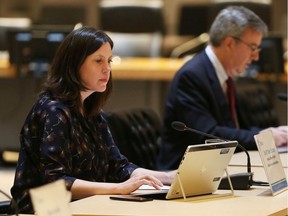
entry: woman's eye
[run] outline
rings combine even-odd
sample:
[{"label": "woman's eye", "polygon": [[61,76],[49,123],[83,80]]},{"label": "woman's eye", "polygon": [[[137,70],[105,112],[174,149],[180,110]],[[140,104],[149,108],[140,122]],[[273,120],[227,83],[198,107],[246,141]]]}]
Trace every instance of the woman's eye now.
[{"label": "woman's eye", "polygon": [[102,63],[102,59],[96,59],[95,61],[98,63]]}]

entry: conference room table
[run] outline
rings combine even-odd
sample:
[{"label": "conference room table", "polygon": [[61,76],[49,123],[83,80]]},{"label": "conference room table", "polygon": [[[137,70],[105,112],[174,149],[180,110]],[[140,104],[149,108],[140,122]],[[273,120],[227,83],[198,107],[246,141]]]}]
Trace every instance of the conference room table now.
[{"label": "conference room table", "polygon": [[[288,192],[287,190],[275,196],[272,196],[269,186],[253,186],[248,190],[234,190],[234,194],[220,197],[207,197],[200,199],[191,198],[170,200],[156,200],[144,202],[121,201],[111,200],[108,195],[97,195],[86,198],[71,203],[71,210],[73,215],[132,215],[136,216],[151,215],[173,215],[186,216],[196,215],[209,216],[213,215],[230,216],[266,216],[264,215],[282,216],[287,215],[288,201]],[[264,169],[261,160],[257,151],[252,151],[250,154],[252,167],[252,171],[254,174],[254,180],[263,181],[267,181]],[[230,174],[244,172],[246,172],[246,165],[247,159],[245,153],[236,153],[233,157],[229,165],[228,170]],[[288,174],[287,159],[287,153],[282,153],[280,155],[285,173]],[[230,191],[224,190],[219,190],[215,193],[219,194],[224,193],[226,194]],[[139,190],[135,193],[146,193],[153,190]]]},{"label": "conference room table", "polygon": [[133,57],[134,58],[126,58],[114,57],[111,65],[112,71],[113,79],[120,80],[147,80],[154,81],[152,80],[161,81],[170,81],[181,66],[185,63],[186,59],[170,58],[140,58],[142,57],[137,58]]},{"label": "conference room table", "polygon": [[[170,81],[178,70],[185,62],[192,57],[182,58],[176,58],[156,57],[152,58],[148,57],[129,57],[121,58],[116,55],[113,59],[112,66],[113,79],[118,80],[131,80]],[[0,78],[15,78],[17,75],[17,73],[15,65],[11,65],[7,59],[0,59]],[[273,73],[269,74],[265,74],[259,73],[257,77],[258,80],[271,80],[269,81],[278,80],[287,83],[287,73],[277,74]]]},{"label": "conference room table", "polygon": [[[138,203],[134,202],[110,200],[108,195],[97,195],[76,201],[71,202],[71,210],[73,215],[230,215],[257,215],[287,215],[287,202],[288,192],[286,191],[274,197],[269,194],[269,187],[259,187],[253,186],[251,189],[243,191],[235,190],[234,195],[230,196],[199,200],[194,200],[189,198],[186,200],[181,199],[171,200],[155,200],[148,202]],[[132,80],[167,81],[171,80],[177,70],[185,63],[186,59],[150,58],[127,58],[123,59],[115,59],[112,65],[113,80]],[[246,156],[242,153],[238,153],[233,157],[229,166],[229,174],[241,172],[245,172],[245,166]],[[252,158],[252,170],[254,173],[254,179],[263,181],[267,181],[263,167],[260,160],[254,161],[257,156],[258,152],[254,152]],[[0,183],[8,193],[12,183],[14,170],[0,170]],[[12,78],[16,76],[14,67],[6,63],[0,62],[0,77],[7,78]],[[287,164],[287,154],[281,154],[282,161],[284,161],[283,165],[287,176],[288,171]],[[3,176],[9,179],[8,183],[3,183],[4,179]],[[139,190],[140,193],[147,193],[147,190]],[[5,184],[8,184],[7,188]]]},{"label": "conference room table", "polygon": [[[234,190],[234,195],[229,195],[221,197],[214,197],[196,200],[193,198],[169,200],[156,200],[145,202],[140,202],[122,201],[110,200],[109,195],[96,195],[76,201],[70,202],[71,213],[78,216],[83,215],[120,215],[118,216],[129,215],[139,216],[148,215],[174,215],[184,216],[187,215],[200,215],[204,216],[208,215],[235,216],[267,216],[265,215],[282,216],[287,215],[288,201],[288,192],[287,190],[275,196],[272,196],[269,187],[252,186],[249,190]],[[253,179],[259,181],[267,181],[267,180],[258,151],[249,151],[251,159],[252,171],[254,175]],[[233,155],[228,168],[229,174],[246,172],[247,156],[241,152]],[[9,194],[13,181],[15,170],[11,168],[0,168],[0,175],[1,189],[5,192]],[[286,176],[288,176],[288,162],[287,153],[281,153],[280,156]],[[137,190],[136,193],[143,193],[152,192],[152,190]],[[220,190],[215,193],[227,193],[230,191],[224,190]],[[0,195],[0,202],[8,199]]]},{"label": "conference room table", "polygon": [[[109,101],[105,106],[105,110],[109,111],[115,108],[122,109],[140,107],[150,107],[156,111],[160,116],[162,113],[163,106],[165,95],[166,97],[167,86],[181,66],[184,64],[187,59],[173,58],[158,58],[136,57],[130,57],[122,58],[115,56],[111,65],[113,81],[113,92]],[[24,75],[20,72],[17,72],[15,65],[11,65],[8,60],[0,60],[0,79],[15,79],[28,77],[33,79],[36,73],[29,72]],[[39,78],[38,74],[35,79]]]},{"label": "conference room table", "polygon": [[[122,58],[115,56],[111,65],[112,72],[113,76],[113,79],[118,80],[147,80],[154,81],[152,80],[161,81],[168,81],[172,79],[174,75],[180,67],[184,64],[187,59],[177,58],[158,58],[136,57],[130,57]],[[13,78],[17,76],[17,73],[15,65],[11,65],[7,59],[0,59],[0,77],[5,78]]]}]

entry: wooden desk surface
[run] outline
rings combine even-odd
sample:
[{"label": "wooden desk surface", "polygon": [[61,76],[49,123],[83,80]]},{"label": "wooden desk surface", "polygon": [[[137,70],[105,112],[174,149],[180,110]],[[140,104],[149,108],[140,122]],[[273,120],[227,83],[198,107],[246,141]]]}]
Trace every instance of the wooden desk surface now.
[{"label": "wooden desk surface", "polygon": [[[243,152],[239,152],[234,154],[229,164],[233,166],[245,166],[247,165],[247,161],[243,160],[246,156],[247,155]],[[260,157],[259,153],[256,149],[255,151],[249,151],[249,154],[251,162],[251,166],[254,167],[261,167],[263,166],[262,161]],[[282,164],[282,165],[284,168],[288,168],[288,158],[287,153],[281,153],[279,154]]]},{"label": "wooden desk surface", "polygon": [[[198,215],[206,216],[210,215],[231,216],[261,216],[265,215],[282,216],[287,215],[288,211],[288,190],[281,193],[276,196],[272,197],[269,187],[261,187],[253,186],[248,190],[235,190],[233,196],[230,196],[199,200],[188,199],[164,200],[156,200],[140,203],[134,202],[110,200],[108,195],[97,195],[80,200],[71,203],[71,210],[73,215],[132,215],[136,216],[149,215],[179,215],[183,216]],[[246,172],[246,168],[241,165],[246,163],[246,154],[241,154],[236,156],[236,160],[240,160],[239,166],[233,165],[228,168],[230,174],[244,172]],[[264,169],[262,166],[252,164],[254,175],[254,180],[263,181],[267,181]],[[288,168],[284,168],[287,177]],[[288,154],[283,154],[283,160]],[[141,192],[139,189],[137,192]]]},{"label": "wooden desk surface", "polygon": [[[118,80],[147,80],[154,81],[152,80],[165,81],[171,81],[175,74],[185,62],[185,59],[171,58],[144,58],[132,57],[130,58],[114,59],[112,63],[112,73],[113,79]],[[0,77],[5,78],[12,78],[16,76],[16,71],[14,66],[9,64],[9,62],[0,60]],[[287,83],[287,74],[283,72],[280,76],[275,74],[259,74],[257,78],[259,80],[270,80],[274,81],[278,80]]]},{"label": "wooden desk surface", "polygon": [[[200,215],[207,216],[205,215],[238,216],[259,216],[267,215],[282,216],[287,215],[288,199],[288,190],[273,197],[269,193],[269,187],[258,187],[254,186],[249,190],[235,190],[234,196],[230,196],[203,200],[192,200],[188,198],[186,201],[182,199],[172,200],[168,201],[154,200],[150,202],[139,203],[110,200],[108,195],[97,195],[76,201],[71,203],[71,211],[73,215],[142,215],[184,215]],[[14,175],[14,169],[0,169],[0,182],[5,192],[10,193],[10,189],[13,183]],[[246,168],[241,165],[246,163],[246,155],[241,153],[233,156],[240,161],[238,166],[232,164],[228,169],[230,174],[236,173],[245,172]],[[254,180],[267,181],[267,179],[263,168],[257,164],[253,164]],[[0,196],[0,201],[8,199]],[[286,176],[288,175],[288,168],[285,168]],[[287,158],[287,154],[283,154],[283,159]]]},{"label": "wooden desk surface", "polygon": [[12,78],[16,76],[16,72],[15,67],[11,66],[7,60],[6,61],[4,60],[0,60],[0,77],[3,78]]},{"label": "wooden desk surface", "polygon": [[[161,58],[118,58],[112,61],[112,73],[113,79],[124,80],[159,80],[168,81],[172,79],[174,75],[178,70],[185,62],[183,59]],[[7,78],[12,78],[16,76],[15,66],[9,64],[8,62],[0,61],[0,77]]]},{"label": "wooden desk surface", "polygon": [[118,61],[114,61],[112,64],[112,75],[114,79],[133,80],[164,80],[168,81],[172,79],[174,75],[180,68],[184,63],[183,59],[159,58],[125,58]]},{"label": "wooden desk surface", "polygon": [[207,199],[199,201],[190,201],[188,198],[187,201],[181,200],[156,200],[140,203],[134,202],[110,200],[108,195],[97,195],[71,203],[71,210],[73,215],[140,215],[174,215],[188,216],[195,215],[209,216],[213,215],[230,216],[256,216],[271,215],[281,211],[283,213],[278,215],[285,215],[285,211],[287,214],[287,192],[285,196],[270,197],[266,196],[235,196],[212,199]]}]

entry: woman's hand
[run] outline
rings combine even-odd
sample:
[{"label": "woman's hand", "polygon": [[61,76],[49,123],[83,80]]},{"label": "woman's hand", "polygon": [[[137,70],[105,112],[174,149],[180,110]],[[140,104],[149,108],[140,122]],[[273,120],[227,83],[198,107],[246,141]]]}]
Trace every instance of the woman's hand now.
[{"label": "woman's hand", "polygon": [[137,169],[131,174],[131,177],[126,181],[118,184],[116,191],[118,191],[119,194],[129,194],[133,192],[143,185],[148,185],[153,187],[158,190],[160,190],[163,185],[161,181],[155,177],[150,175],[146,175],[145,173],[139,172],[135,172]]},{"label": "woman's hand", "polygon": [[153,187],[159,190],[164,185],[170,185],[175,177],[176,170],[167,172],[157,171],[141,168],[136,168],[132,173],[129,179],[124,182],[118,183],[93,182],[79,179],[76,179],[72,185],[71,190],[73,199],[79,199],[83,198],[97,194],[129,194],[133,192],[143,185],[148,185]]},{"label": "woman's hand", "polygon": [[163,184],[170,185],[175,177],[176,173],[176,170],[170,171],[169,172],[157,171],[141,168],[136,168],[132,173],[129,179],[126,181],[117,185],[117,189],[118,193],[123,194],[128,194],[133,192],[143,185],[148,185],[153,187],[158,190],[160,190],[163,185]]}]

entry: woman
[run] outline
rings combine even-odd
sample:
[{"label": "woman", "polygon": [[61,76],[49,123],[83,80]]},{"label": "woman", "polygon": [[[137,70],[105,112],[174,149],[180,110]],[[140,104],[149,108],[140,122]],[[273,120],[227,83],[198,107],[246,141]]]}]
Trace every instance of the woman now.
[{"label": "woman", "polygon": [[29,213],[33,212],[29,193],[29,189],[60,179],[64,179],[68,190],[72,191],[72,199],[78,199],[97,194],[128,194],[134,191],[144,184],[152,186],[158,190],[164,184],[171,184],[176,171],[168,172],[159,172],[140,168],[136,165],[128,162],[127,158],[120,153],[114,142],[106,122],[102,108],[111,92],[112,86],[111,66],[113,42],[104,32],[88,27],[81,27],[68,35],[61,44],[56,54],[42,92],[28,115],[21,132],[21,149],[14,182],[11,193],[17,203],[21,213]]}]

